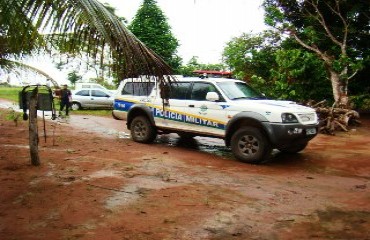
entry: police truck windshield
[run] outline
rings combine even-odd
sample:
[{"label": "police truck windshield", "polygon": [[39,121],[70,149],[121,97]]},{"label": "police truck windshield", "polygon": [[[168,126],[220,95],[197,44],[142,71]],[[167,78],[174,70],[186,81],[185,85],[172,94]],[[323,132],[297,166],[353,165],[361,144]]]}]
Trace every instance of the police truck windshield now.
[{"label": "police truck windshield", "polygon": [[242,99],[265,99],[267,98],[246,84],[241,82],[220,82],[216,84],[219,86],[229,99],[233,100]]}]

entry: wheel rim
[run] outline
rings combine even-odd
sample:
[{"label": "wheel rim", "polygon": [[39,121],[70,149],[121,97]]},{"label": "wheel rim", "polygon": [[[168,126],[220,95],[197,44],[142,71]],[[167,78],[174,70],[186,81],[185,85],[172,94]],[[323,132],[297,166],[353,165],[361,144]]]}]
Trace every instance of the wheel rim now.
[{"label": "wheel rim", "polygon": [[137,136],[139,138],[144,138],[146,136],[147,132],[147,126],[142,122],[141,121],[137,122],[134,126],[134,132],[135,136]]},{"label": "wheel rim", "polygon": [[79,109],[79,105],[75,103],[74,104],[73,103],[71,107],[72,109],[73,110],[78,110]]},{"label": "wheel rim", "polygon": [[243,155],[252,156],[258,153],[260,149],[260,145],[258,139],[255,137],[251,135],[245,135],[240,138],[238,142],[238,147],[240,151]]}]

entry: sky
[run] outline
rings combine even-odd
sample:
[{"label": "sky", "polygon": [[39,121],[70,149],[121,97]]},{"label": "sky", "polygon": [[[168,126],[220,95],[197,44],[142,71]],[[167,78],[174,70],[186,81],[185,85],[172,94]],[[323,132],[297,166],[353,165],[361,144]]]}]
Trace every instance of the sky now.
[{"label": "sky", "polygon": [[[167,18],[173,34],[179,41],[178,55],[183,59],[185,65],[193,56],[197,56],[200,63],[220,63],[222,52],[227,42],[243,33],[258,33],[267,28],[264,24],[263,15],[262,0],[157,0],[157,4],[164,13]],[[143,0],[98,0],[104,3],[108,3],[116,9],[116,14],[127,19],[130,23],[134,17]]]}]

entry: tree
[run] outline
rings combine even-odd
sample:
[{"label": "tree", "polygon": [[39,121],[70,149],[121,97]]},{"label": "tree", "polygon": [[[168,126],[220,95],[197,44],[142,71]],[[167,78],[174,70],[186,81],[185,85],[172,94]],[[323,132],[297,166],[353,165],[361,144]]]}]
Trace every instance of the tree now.
[{"label": "tree", "polygon": [[194,73],[192,73],[196,70],[210,70],[221,71],[225,69],[226,67],[225,65],[221,64],[207,64],[199,63],[198,57],[197,56],[193,56],[186,65],[181,66],[178,73],[184,76],[194,76]]},{"label": "tree", "polygon": [[258,34],[244,33],[239,37],[235,37],[230,41],[226,45],[223,52],[223,60],[231,69],[234,75],[239,79],[250,80],[252,76],[256,75],[265,79],[270,78],[270,69],[275,66],[275,53],[280,45],[281,41],[279,34],[272,31],[265,31]]},{"label": "tree", "polygon": [[71,83],[74,87],[76,83],[77,82],[82,79],[82,76],[78,75],[77,71],[75,70],[74,70],[68,73],[68,79]]},{"label": "tree", "polygon": [[[96,59],[101,63],[105,57],[114,56],[117,64],[113,67],[116,71],[123,70],[125,76],[152,75],[157,76],[160,81],[168,81],[162,76],[172,74],[172,69],[159,56],[143,44],[130,32],[125,27],[121,19],[116,16],[109,10],[96,0],[56,0],[52,1],[40,0],[0,0],[0,66],[3,68],[12,64],[8,60],[13,57],[21,57],[27,54],[31,54],[35,51],[41,49],[48,51],[55,48],[62,52],[75,53],[83,52]],[[50,33],[48,34],[41,34],[42,31]],[[107,55],[97,53],[105,53],[108,51]]]},{"label": "tree", "polygon": [[194,56],[188,61],[188,63],[187,64],[180,67],[179,73],[184,76],[191,76],[193,75],[193,71],[198,70],[201,68],[201,64],[198,61],[198,57]]},{"label": "tree", "polygon": [[144,44],[155,52],[165,60],[173,69],[177,69],[181,63],[181,59],[177,56],[176,52],[179,45],[178,41],[171,32],[171,29],[163,12],[157,5],[155,0],[144,0],[143,3],[138,10],[133,20],[129,26],[129,28],[135,36],[137,36]]},{"label": "tree", "polygon": [[269,85],[274,87],[275,96],[281,97],[281,98],[294,100],[304,102],[308,100],[315,100],[319,101],[332,97],[327,93],[331,91],[329,81],[322,81],[322,79],[326,79],[325,69],[322,63],[316,55],[301,48],[295,48],[292,46],[287,46],[283,44],[281,49],[277,50],[275,54],[275,68],[270,70],[270,78],[274,80],[274,84]]},{"label": "tree", "polygon": [[365,32],[369,25],[369,11],[370,5],[367,0],[330,0],[326,1],[310,0],[299,1],[293,0],[265,0],[264,5],[266,13],[265,22],[276,29],[293,37],[301,46],[317,55],[324,64],[331,82],[333,95],[335,102],[347,105],[348,101],[348,88],[349,80],[353,78],[361,67],[362,62],[366,56],[356,47],[356,36]]},{"label": "tree", "polygon": [[275,31],[268,30],[257,34],[243,34],[239,37],[233,38],[226,46],[223,52],[223,58],[225,63],[230,67],[237,78],[246,80],[255,88],[274,98],[302,101],[309,99],[321,100],[328,97],[327,94],[328,85],[326,81],[319,81],[325,77],[323,65],[315,55],[309,52],[296,43],[293,39],[289,38],[282,39],[280,34]]}]

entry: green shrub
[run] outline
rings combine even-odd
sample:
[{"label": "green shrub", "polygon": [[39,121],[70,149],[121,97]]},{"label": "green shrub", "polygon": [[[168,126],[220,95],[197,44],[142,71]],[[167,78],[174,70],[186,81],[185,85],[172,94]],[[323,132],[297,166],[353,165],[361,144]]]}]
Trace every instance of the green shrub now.
[{"label": "green shrub", "polygon": [[370,96],[368,95],[358,95],[354,96],[350,96],[350,100],[351,106],[354,110],[355,109],[359,111],[370,111]]}]

